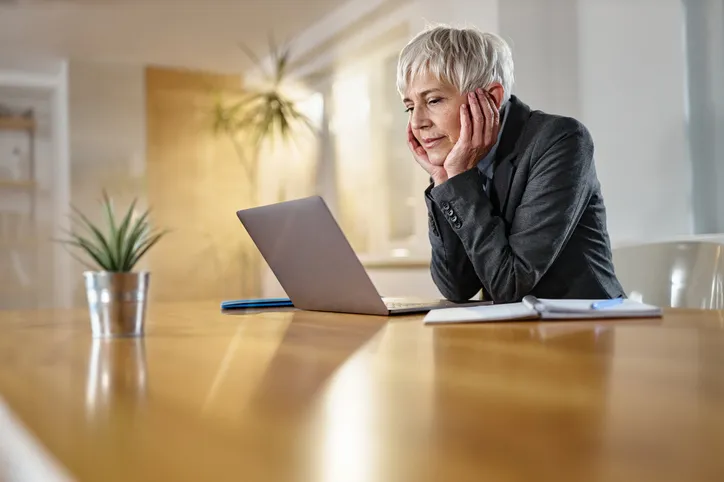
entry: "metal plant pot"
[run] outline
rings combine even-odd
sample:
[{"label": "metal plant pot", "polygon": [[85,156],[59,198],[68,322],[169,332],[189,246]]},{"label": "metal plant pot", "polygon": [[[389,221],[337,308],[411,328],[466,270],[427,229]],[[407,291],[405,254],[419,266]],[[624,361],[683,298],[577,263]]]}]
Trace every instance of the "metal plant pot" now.
[{"label": "metal plant pot", "polygon": [[146,305],[150,274],[146,272],[122,272],[88,271],[84,273],[87,299],[90,313],[92,336],[97,337],[142,336],[144,333]]}]

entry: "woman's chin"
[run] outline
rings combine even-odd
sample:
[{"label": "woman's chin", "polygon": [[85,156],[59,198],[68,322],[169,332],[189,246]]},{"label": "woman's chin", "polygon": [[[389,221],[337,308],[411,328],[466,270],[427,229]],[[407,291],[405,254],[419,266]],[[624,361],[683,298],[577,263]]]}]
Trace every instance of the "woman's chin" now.
[{"label": "woman's chin", "polygon": [[443,166],[445,160],[450,152],[450,148],[440,148],[444,146],[435,146],[437,147],[426,151],[429,160],[433,165],[438,166]]}]

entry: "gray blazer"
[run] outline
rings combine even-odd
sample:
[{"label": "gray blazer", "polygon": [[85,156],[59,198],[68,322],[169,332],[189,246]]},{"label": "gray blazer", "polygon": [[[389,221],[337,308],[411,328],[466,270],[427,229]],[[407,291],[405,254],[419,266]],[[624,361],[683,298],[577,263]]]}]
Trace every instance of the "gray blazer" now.
[{"label": "gray blazer", "polygon": [[482,289],[484,298],[499,302],[519,301],[528,293],[543,298],[574,298],[591,299],[624,296],[624,291],[614,272],[604,204],[594,164],[592,139],[586,127],[575,119],[534,111],[513,95],[508,104],[508,117],[495,155],[493,181],[486,194],[483,175],[476,167],[436,187],[431,186],[425,191],[429,217],[429,237],[432,249],[431,275],[444,298],[458,302],[470,299]]}]

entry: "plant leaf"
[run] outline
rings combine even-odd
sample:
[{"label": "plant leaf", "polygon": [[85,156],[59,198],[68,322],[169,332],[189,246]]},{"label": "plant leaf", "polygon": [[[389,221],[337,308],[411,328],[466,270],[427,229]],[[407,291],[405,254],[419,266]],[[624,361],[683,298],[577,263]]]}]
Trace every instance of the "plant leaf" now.
[{"label": "plant leaf", "polygon": [[110,231],[111,247],[110,245],[109,255],[113,261],[114,265],[117,266],[120,259],[118,255],[119,251],[119,246],[117,245],[118,231],[115,222],[115,216],[112,202],[104,188],[103,193],[103,203],[105,210],[106,216]]},{"label": "plant leaf", "polygon": [[158,242],[167,232],[165,230],[160,232],[145,240],[143,248],[141,248],[139,252],[137,252],[133,259],[131,263],[131,268],[137,264],[140,259],[144,256],[146,252]]},{"label": "plant leaf", "polygon": [[[246,45],[240,42],[239,46],[256,67],[263,71],[263,66],[261,61],[257,55]],[[264,73],[268,78],[268,75],[265,71]]]},{"label": "plant leaf", "polygon": [[126,244],[128,240],[126,235],[131,217],[138,199],[134,199],[131,204],[119,228],[117,238],[118,253],[117,254],[117,266],[120,271],[128,271],[124,269],[124,255],[128,248]]},{"label": "plant leaf", "polygon": [[142,216],[137,219],[128,237],[122,260],[122,266],[125,270],[130,271],[130,267],[129,266],[134,254],[137,249],[137,243],[142,236],[148,229],[148,224],[146,220],[149,214],[150,210],[147,210]]},{"label": "plant leaf", "polygon": [[[78,208],[71,206],[72,210],[77,214],[82,222],[80,224],[84,226],[89,232],[93,234],[100,244],[99,250],[110,254],[110,247],[106,238]],[[114,264],[111,258],[109,264],[112,269],[115,268]]]},{"label": "plant leaf", "polygon": [[87,240],[81,236],[71,233],[73,240],[68,240],[62,241],[66,244],[78,247],[85,251],[98,265],[101,269],[109,271],[113,270],[109,264],[108,259],[103,257],[103,253],[99,251]]},{"label": "plant leaf", "polygon": [[[272,71],[267,74],[270,86],[264,89],[252,90],[239,101],[226,106],[221,100],[215,104],[213,114],[213,128],[215,132],[226,132],[234,143],[238,157],[255,157],[253,152],[258,153],[265,141],[269,141],[273,146],[278,136],[283,141],[293,140],[297,128],[305,128],[316,134],[312,121],[296,108],[295,102],[282,93],[280,86],[287,76],[291,64],[292,50],[289,40],[279,45],[275,42],[274,37],[270,32],[269,37],[269,64],[263,64],[259,57],[245,45],[241,45],[242,51],[262,70],[271,66]],[[237,146],[239,142],[251,148],[252,156],[245,156]]]}]

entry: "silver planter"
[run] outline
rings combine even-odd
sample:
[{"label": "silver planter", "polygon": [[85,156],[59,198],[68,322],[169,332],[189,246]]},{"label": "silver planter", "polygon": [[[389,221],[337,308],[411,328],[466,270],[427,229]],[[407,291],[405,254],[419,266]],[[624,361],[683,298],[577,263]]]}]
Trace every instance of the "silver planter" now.
[{"label": "silver planter", "polygon": [[129,272],[125,273],[100,271],[86,271],[84,275],[88,305],[90,314],[92,335],[96,337],[142,336],[144,332],[146,307],[150,273],[146,272]]}]

